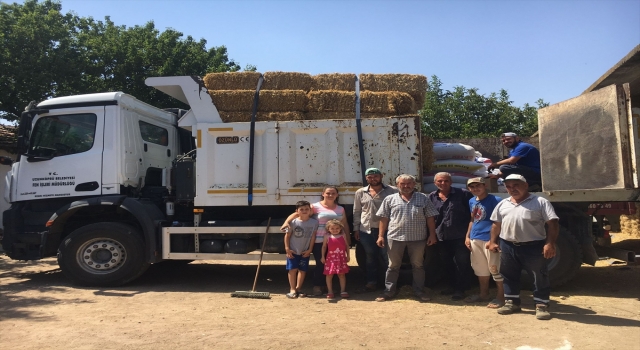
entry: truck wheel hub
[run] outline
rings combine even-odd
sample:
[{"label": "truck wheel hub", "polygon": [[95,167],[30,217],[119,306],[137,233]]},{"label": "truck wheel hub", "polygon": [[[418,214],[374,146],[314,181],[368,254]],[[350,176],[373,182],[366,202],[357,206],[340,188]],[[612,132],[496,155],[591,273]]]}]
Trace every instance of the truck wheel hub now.
[{"label": "truck wheel hub", "polygon": [[77,257],[80,265],[84,270],[93,273],[106,273],[118,268],[123,264],[126,258],[126,252],[124,248],[119,242],[104,238],[99,238],[86,243],[79,249]]}]

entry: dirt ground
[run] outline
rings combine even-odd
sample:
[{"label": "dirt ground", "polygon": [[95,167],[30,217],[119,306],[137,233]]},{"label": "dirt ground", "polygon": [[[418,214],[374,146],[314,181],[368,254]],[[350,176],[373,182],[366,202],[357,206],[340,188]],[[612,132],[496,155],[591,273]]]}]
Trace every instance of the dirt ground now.
[{"label": "dirt ground", "polygon": [[[270,263],[261,269],[258,291],[271,293],[270,300],[230,298],[230,292],[251,289],[255,271],[255,262],[242,265],[227,265],[218,261],[195,262],[180,268],[168,268],[161,265],[152,266],[141,278],[126,286],[106,289],[74,286],[62,275],[54,258],[30,262],[13,261],[0,254],[0,344],[3,349],[41,349],[60,348],[83,349],[279,349],[309,348],[362,349],[366,348],[407,349],[439,348],[454,349],[640,349],[640,265],[612,264],[613,260],[601,260],[596,267],[584,266],[570,283],[552,291],[552,321],[537,321],[533,315],[531,292],[523,292],[524,313],[502,317],[481,304],[454,302],[438,293],[445,285],[433,289],[433,302],[421,303],[408,296],[382,303],[374,303],[375,293],[360,295],[352,293],[352,298],[332,301],[321,298],[286,299],[288,288],[283,262]],[[354,267],[348,275],[348,290],[352,291],[364,281],[360,268]],[[623,238],[617,245],[640,245],[640,240]]]}]

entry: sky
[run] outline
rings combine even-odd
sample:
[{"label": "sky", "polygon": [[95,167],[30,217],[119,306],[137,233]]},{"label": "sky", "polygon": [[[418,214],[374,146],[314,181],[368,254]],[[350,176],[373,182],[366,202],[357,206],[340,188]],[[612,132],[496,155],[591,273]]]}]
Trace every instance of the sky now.
[{"label": "sky", "polygon": [[506,89],[515,105],[533,104],[540,98],[553,104],[579,95],[615,64],[640,43],[640,0],[573,0],[427,1],[319,0],[311,1],[263,0],[210,1],[204,0],[61,0],[63,12],[72,11],[81,16],[103,19],[107,15],[118,25],[135,26],[152,20],[160,31],[171,28],[198,39],[205,38],[209,47],[225,45],[228,50],[229,57],[244,67],[248,64],[256,65],[259,72],[276,71],[306,72],[311,74],[328,73],[399,73],[437,75],[446,89],[461,86],[478,89],[482,95]]}]

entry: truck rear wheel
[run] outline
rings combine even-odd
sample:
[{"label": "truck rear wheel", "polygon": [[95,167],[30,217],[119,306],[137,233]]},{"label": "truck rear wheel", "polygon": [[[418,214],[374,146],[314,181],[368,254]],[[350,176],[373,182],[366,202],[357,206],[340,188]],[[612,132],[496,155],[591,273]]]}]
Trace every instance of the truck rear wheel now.
[{"label": "truck rear wheel", "polygon": [[63,273],[75,283],[83,285],[98,286],[118,286],[129,282],[140,276],[149,266],[144,257],[144,244],[138,231],[127,224],[102,222],[81,227],[74,231],[62,241],[58,251],[58,263]]},{"label": "truck rear wheel", "polygon": [[578,241],[567,229],[560,227],[560,232],[556,244],[556,256],[549,261],[549,276],[552,287],[557,287],[567,282],[573,278],[582,264],[582,254],[581,247]]}]

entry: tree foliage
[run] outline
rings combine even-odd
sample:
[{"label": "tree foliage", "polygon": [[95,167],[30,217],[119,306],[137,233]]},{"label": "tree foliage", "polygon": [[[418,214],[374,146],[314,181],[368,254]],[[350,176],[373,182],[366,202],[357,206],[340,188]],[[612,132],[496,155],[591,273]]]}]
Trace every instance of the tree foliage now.
[{"label": "tree foliage", "polygon": [[[67,95],[111,91],[122,91],[158,107],[185,107],[181,103],[144,84],[145,78],[157,76],[196,75],[202,76],[209,72],[239,71],[241,66],[229,57],[225,46],[207,48],[207,41],[203,39],[198,40],[172,29],[159,31],[152,21],[140,26],[129,27],[114,24],[107,16],[104,21],[78,16],[72,13],[62,14],[61,3],[50,0],[28,0],[21,4],[0,3],[0,97],[0,117],[11,121],[17,119],[21,111],[31,101],[41,101],[48,98]],[[255,66],[247,65],[245,70],[256,70]]]},{"label": "tree foliage", "polygon": [[420,113],[423,121],[423,133],[435,139],[495,137],[506,131],[515,132],[520,135],[527,136],[532,135],[538,129],[537,118],[537,109],[549,105],[540,99],[536,102],[537,107],[526,104],[522,108],[514,106],[506,90],[501,89],[499,93],[492,93],[487,96],[478,93],[478,88],[469,89],[462,86],[455,86],[452,91],[442,89],[442,82],[434,75],[429,83],[426,100],[423,108]]}]

